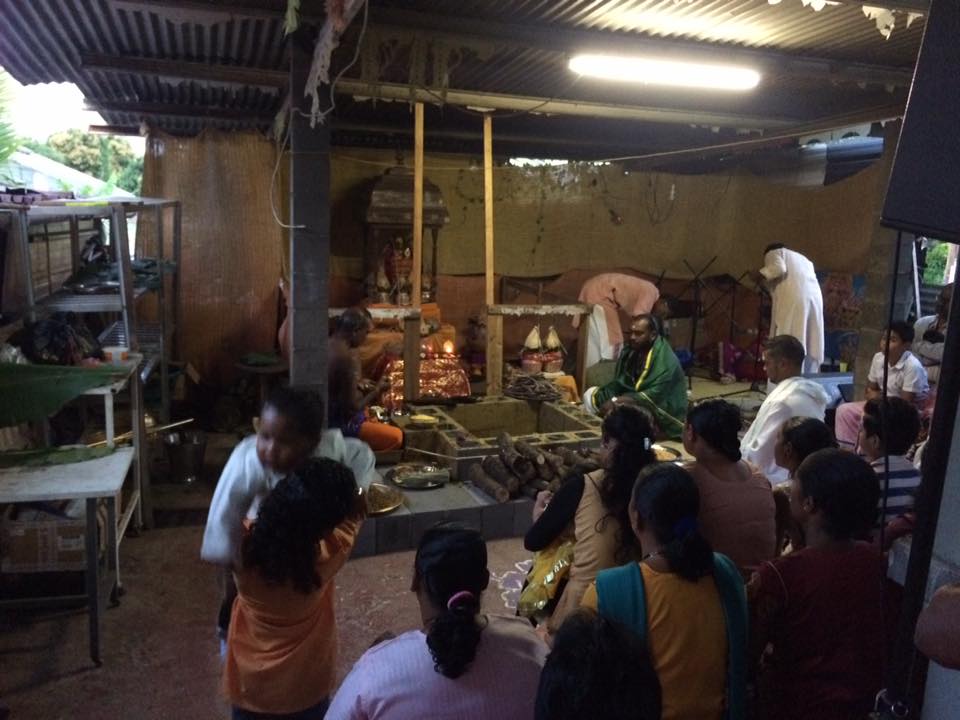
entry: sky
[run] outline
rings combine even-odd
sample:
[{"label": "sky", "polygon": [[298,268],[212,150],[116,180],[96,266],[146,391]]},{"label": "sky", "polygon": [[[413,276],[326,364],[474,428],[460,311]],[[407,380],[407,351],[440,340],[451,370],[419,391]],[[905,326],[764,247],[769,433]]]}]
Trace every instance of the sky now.
[{"label": "sky", "polygon": [[[105,124],[103,118],[96,112],[84,110],[84,100],[82,92],[72,83],[51,83],[23,86],[7,74],[8,88],[11,97],[10,108],[10,121],[17,133],[21,136],[43,142],[54,133],[73,128],[85,130],[92,124]],[[133,137],[122,137],[130,143],[136,154],[143,155],[145,143],[143,138]]]}]

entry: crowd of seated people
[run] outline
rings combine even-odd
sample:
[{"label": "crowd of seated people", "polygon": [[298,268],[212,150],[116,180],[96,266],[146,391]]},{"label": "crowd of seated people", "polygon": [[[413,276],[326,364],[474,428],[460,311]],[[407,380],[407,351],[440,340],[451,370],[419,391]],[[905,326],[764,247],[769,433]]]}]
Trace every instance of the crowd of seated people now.
[{"label": "crowd of seated people", "polygon": [[[545,559],[563,542],[570,551],[564,580],[536,620],[491,611],[482,600],[490,579],[485,542],[475,528],[443,523],[423,532],[413,561],[412,586],[420,611],[420,626],[373,644],[338,685],[335,675],[337,659],[334,578],[349,554],[365,514],[356,476],[370,471],[369,457],[355,454],[338,431],[320,432],[320,402],[288,389],[267,401],[258,435],[235,453],[217,489],[204,540],[203,557],[228,568],[233,579],[218,622],[225,633],[223,687],[235,718],[483,718],[695,720],[850,720],[867,718],[881,689],[896,598],[889,594],[884,555],[891,538],[910,530],[915,495],[923,490],[919,472],[907,457],[921,426],[915,401],[875,393],[857,410],[860,424],[854,444],[841,449],[822,418],[765,413],[775,426],[756,433],[749,449],[776,464],[778,484],[746,456],[740,408],[720,398],[691,405],[680,434],[691,463],[658,462],[651,446],[661,429],[646,408],[615,404],[602,423],[602,469],[569,477],[556,494],[538,495],[524,546]],[[780,339],[767,361],[780,364],[788,381],[795,348]]]}]

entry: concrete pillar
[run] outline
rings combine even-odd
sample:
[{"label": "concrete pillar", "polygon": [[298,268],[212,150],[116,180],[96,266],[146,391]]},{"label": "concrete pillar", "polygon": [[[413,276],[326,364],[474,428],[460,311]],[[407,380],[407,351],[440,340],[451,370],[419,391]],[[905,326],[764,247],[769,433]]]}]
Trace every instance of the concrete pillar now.
[{"label": "concrete pillar", "polygon": [[[310,68],[315,34],[307,28],[300,28],[290,39],[290,95],[293,107],[290,118],[291,286],[291,343],[290,378],[292,386],[316,390],[326,398],[327,368],[327,331],[328,327],[330,222],[329,205],[330,172],[329,153],[329,123],[318,123],[311,128],[309,117],[304,114],[310,108],[310,101],[303,94]],[[325,86],[319,96],[327,98]]]}]

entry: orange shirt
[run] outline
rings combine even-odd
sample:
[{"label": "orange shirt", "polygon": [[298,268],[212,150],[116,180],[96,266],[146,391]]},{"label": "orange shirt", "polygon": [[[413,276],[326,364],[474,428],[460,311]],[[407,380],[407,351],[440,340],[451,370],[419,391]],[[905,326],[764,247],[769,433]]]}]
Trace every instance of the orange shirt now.
[{"label": "orange shirt", "polygon": [[265,582],[256,569],[242,569],[234,573],[238,592],[232,611],[222,685],[228,701],[233,705],[255,712],[277,714],[294,713],[313,706],[332,693],[335,683],[337,649],[333,578],[348,558],[361,523],[358,519],[347,519],[318,543],[316,569],[323,582],[320,588],[306,595],[289,585],[272,585]]},{"label": "orange shirt", "polygon": [[[647,643],[662,689],[662,720],[720,720],[724,708],[727,677],[727,642],[725,618],[719,594],[712,576],[702,578],[696,582],[689,582],[672,573],[660,573],[641,563],[647,610]],[[595,609],[599,606],[595,582],[587,589],[581,605]]]}]

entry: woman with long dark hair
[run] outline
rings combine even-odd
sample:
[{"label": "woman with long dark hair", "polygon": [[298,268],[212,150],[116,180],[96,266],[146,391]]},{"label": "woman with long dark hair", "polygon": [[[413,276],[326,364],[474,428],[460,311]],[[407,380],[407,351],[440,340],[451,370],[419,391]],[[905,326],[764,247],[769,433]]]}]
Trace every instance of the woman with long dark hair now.
[{"label": "woman with long dark hair", "polygon": [[744,717],[746,633],[746,601],[742,579],[734,563],[724,555],[715,553],[698,529],[699,494],[693,477],[685,470],[668,462],[643,469],[637,479],[630,506],[631,525],[643,549],[642,560],[598,573],[595,584],[586,591],[582,604],[597,609],[601,615],[629,626],[646,643],[662,686],[663,720],[739,720]]},{"label": "woman with long dark hair", "polygon": [[234,572],[238,594],[232,608],[224,668],[224,689],[233,708],[233,720],[295,717],[299,720],[322,719],[335,681],[337,648],[334,609],[334,577],[348,557],[364,514],[364,499],[349,468],[329,459],[308,459],[300,468],[281,480],[263,501],[255,522],[241,544],[241,562]]},{"label": "woman with long dark hair", "polygon": [[526,550],[537,552],[545,549],[562,536],[572,536],[574,540],[573,559],[567,583],[547,623],[549,632],[555,632],[569,614],[576,610],[586,589],[599,571],[636,559],[640,545],[630,528],[629,513],[630,496],[637,474],[645,467],[657,461],[652,447],[655,432],[652,416],[645,410],[635,406],[623,405],[615,408],[603,421],[601,451],[604,466],[599,470],[569,478],[553,498],[538,497],[538,504],[548,503],[523,539]]},{"label": "woman with long dark hair", "polygon": [[412,590],[416,593],[423,627],[375,645],[362,656],[341,685],[326,716],[328,720],[395,718],[495,718],[499,720],[528,720],[532,716],[540,673],[548,648],[524,619],[482,614],[481,597],[489,582],[486,545],[477,531],[453,523],[437,525],[424,533],[416,552]]},{"label": "woman with long dark hair", "polygon": [[752,569],[776,554],[775,504],[770,483],[758,467],[742,459],[738,434],[741,427],[741,413],[738,407],[720,398],[698,402],[688,412],[683,434],[684,449],[696,459],[685,466],[696,481],[700,496],[699,525],[701,532],[715,550],[730,557],[747,577]]}]

